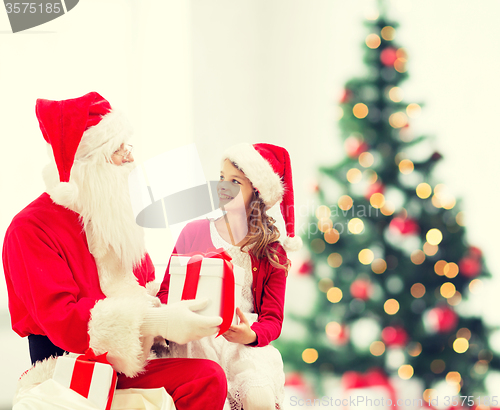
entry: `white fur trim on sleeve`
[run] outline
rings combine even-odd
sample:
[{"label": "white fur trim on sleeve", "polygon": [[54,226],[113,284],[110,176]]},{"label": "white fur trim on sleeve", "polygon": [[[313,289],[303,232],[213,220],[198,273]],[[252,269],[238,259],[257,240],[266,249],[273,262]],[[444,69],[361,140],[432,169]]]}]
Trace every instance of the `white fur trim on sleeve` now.
[{"label": "white fur trim on sleeve", "polygon": [[102,354],[108,352],[107,358],[117,371],[129,377],[134,377],[143,370],[146,358],[144,355],[140,328],[149,304],[148,300],[129,297],[109,297],[98,302],[91,311],[91,319],[88,326],[90,340],[89,344],[96,354]]},{"label": "white fur trim on sleeve", "polygon": [[252,145],[247,143],[241,143],[227,149],[224,154],[222,161],[228,159],[237,165],[245,174],[252,184],[259,192],[264,203],[269,206],[272,206],[281,200],[284,192],[284,188],[280,177],[274,173],[273,169],[270,164],[266,161]]},{"label": "white fur trim on sleeve", "polygon": [[160,289],[161,284],[157,282],[153,281],[149,281],[151,282],[146,283],[146,286],[147,294],[151,296],[156,296]]}]

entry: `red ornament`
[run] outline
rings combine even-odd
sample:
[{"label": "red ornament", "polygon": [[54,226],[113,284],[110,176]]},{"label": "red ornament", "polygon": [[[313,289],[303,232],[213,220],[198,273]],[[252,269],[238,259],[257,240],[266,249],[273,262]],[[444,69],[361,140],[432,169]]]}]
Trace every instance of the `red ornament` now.
[{"label": "red ornament", "polygon": [[331,322],[333,323],[328,324],[326,329],[326,333],[328,338],[334,345],[339,346],[345,345],[348,341],[350,332],[348,327],[343,324],[339,324],[335,322]]},{"label": "red ornament", "polygon": [[468,248],[468,251],[469,255],[474,258],[479,259],[482,257],[482,252],[478,247],[472,246]]},{"label": "red ornament", "polygon": [[437,152],[434,152],[431,156],[431,160],[434,161],[438,161],[442,159],[443,158],[441,154],[440,153],[436,151]]},{"label": "red ornament", "polygon": [[385,189],[385,185],[382,183],[378,181],[376,181],[376,182],[370,185],[369,186],[366,192],[365,197],[368,201],[374,193],[384,193]]},{"label": "red ornament", "polygon": [[465,256],[458,262],[459,272],[463,275],[467,277],[476,277],[481,271],[482,266],[480,261],[475,258],[469,256]]},{"label": "red ornament", "polygon": [[407,333],[403,327],[397,326],[388,326],[382,330],[382,340],[386,346],[402,347],[406,346],[409,338]]},{"label": "red ornament", "polygon": [[434,308],[427,312],[425,319],[430,329],[434,332],[447,333],[455,329],[458,323],[458,317],[454,310],[451,307],[443,306]]},{"label": "red ornament", "polygon": [[420,228],[417,222],[410,218],[394,217],[391,221],[389,225],[389,229],[394,232],[404,235],[412,235],[420,233]]},{"label": "red ornament", "polygon": [[294,372],[292,373],[287,373],[285,379],[285,384],[286,386],[305,387],[306,385],[306,381],[305,383],[304,379],[300,373]]},{"label": "red ornament", "polygon": [[348,156],[353,159],[358,158],[360,154],[367,151],[369,148],[368,144],[367,144],[359,139],[351,136],[351,137],[347,138],[344,144],[345,149]]},{"label": "red ornament", "polygon": [[292,372],[285,375],[285,386],[294,393],[297,393],[301,398],[305,399],[313,397],[314,393],[310,385],[307,381],[302,375],[301,373],[297,372]]},{"label": "red ornament", "polygon": [[303,262],[301,266],[299,267],[298,272],[300,274],[304,275],[308,275],[312,273],[314,268],[314,265],[312,261],[310,260],[306,260],[308,261]]},{"label": "red ornament", "polygon": [[340,100],[341,103],[348,103],[351,99],[353,95],[352,91],[348,89],[344,89],[343,93]]},{"label": "red ornament", "polygon": [[393,66],[396,61],[398,58],[397,51],[396,49],[391,47],[387,47],[381,52],[380,57],[381,62],[386,66]]},{"label": "red ornament", "polygon": [[349,390],[358,390],[355,394],[359,394],[359,389],[369,389],[377,387],[378,390],[383,389],[384,393],[381,393],[389,396],[386,402],[387,404],[390,400],[396,407],[396,392],[392,382],[384,371],[378,368],[373,368],[364,373],[360,373],[353,371],[348,371],[343,374],[341,382],[344,393],[349,396]]},{"label": "red ornament", "polygon": [[371,284],[368,280],[362,279],[358,279],[353,282],[352,283],[350,287],[350,292],[353,298],[357,298],[362,300],[364,301],[368,300],[371,294],[372,289],[372,285]]}]

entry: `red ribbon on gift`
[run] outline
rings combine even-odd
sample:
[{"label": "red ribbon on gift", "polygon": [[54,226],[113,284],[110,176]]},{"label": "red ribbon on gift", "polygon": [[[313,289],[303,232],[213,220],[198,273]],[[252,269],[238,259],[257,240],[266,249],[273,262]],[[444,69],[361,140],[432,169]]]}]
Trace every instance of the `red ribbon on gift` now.
[{"label": "red ribbon on gift", "polygon": [[[92,348],[88,348],[84,354],[77,357],[75,362],[72,380],[71,378],[70,388],[84,397],[88,398],[90,388],[95,365],[95,363],[99,363],[111,365],[107,358],[107,353],[100,355],[95,354]],[[114,371],[106,409],[107,410],[111,408],[113,394],[116,387],[117,379],[117,373]]]},{"label": "red ribbon on gift", "polygon": [[363,374],[353,371],[348,371],[343,374],[342,379],[342,384],[345,391],[352,389],[356,389],[379,386],[385,387],[389,392],[393,407],[397,405],[395,389],[391,384],[387,375],[382,371],[378,369],[372,369]]},{"label": "red ribbon on gift", "polygon": [[231,256],[222,248],[207,251],[206,253],[200,252],[194,252],[187,254],[176,254],[172,256],[191,256],[188,262],[182,296],[180,300],[188,300],[195,299],[201,270],[201,265],[204,258],[219,259],[223,260],[222,294],[221,299],[221,316],[223,320],[217,337],[226,332],[231,325],[234,314],[235,306],[234,291],[235,283],[233,269],[233,265],[231,261]]}]

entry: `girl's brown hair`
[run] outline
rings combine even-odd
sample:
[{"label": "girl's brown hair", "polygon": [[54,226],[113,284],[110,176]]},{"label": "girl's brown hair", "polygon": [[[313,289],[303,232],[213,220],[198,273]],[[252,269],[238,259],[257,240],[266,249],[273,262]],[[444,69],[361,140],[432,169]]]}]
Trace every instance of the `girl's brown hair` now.
[{"label": "girl's brown hair", "polygon": [[239,249],[244,252],[243,247],[253,244],[252,253],[259,259],[264,257],[268,258],[271,265],[277,268],[285,270],[287,275],[290,267],[290,262],[288,259],[284,265],[279,262],[278,251],[269,245],[279,240],[280,234],[278,228],[274,225],[276,221],[266,213],[267,206],[260,197],[257,191],[254,190],[247,215],[248,229],[249,229],[247,238]]}]

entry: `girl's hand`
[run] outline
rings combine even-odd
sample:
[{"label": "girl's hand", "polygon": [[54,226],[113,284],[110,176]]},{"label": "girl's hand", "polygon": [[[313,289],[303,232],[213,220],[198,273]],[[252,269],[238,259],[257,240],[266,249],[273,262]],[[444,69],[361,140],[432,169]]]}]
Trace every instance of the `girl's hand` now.
[{"label": "girl's hand", "polygon": [[235,311],[239,318],[239,325],[232,325],[222,336],[227,340],[234,343],[249,344],[255,342],[257,339],[256,333],[251,329],[249,323],[247,319],[238,307]]}]

